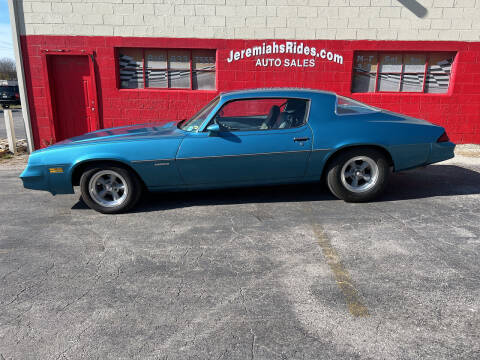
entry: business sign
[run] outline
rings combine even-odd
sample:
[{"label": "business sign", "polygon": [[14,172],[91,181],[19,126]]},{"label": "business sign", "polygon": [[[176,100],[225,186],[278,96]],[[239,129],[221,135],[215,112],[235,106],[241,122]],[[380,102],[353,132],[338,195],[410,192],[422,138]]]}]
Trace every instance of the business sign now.
[{"label": "business sign", "polygon": [[[226,62],[230,63],[249,58],[258,57],[255,61],[256,66],[263,67],[315,67],[318,60],[343,64],[343,56],[324,48],[320,49],[314,46],[305,45],[304,42],[286,41],[282,43],[273,42],[271,43],[262,43],[262,45],[254,46],[238,50],[231,50]],[[310,58],[301,58],[298,56],[307,56]],[[277,55],[283,55],[280,57]]]}]

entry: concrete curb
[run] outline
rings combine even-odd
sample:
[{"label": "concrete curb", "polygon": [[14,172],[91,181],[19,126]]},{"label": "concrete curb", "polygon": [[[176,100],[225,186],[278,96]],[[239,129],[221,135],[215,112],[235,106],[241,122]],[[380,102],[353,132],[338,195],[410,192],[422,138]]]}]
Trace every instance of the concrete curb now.
[{"label": "concrete curb", "polygon": [[470,157],[480,157],[480,145],[476,144],[460,144],[462,145],[457,145],[455,149],[455,155],[458,155]]}]

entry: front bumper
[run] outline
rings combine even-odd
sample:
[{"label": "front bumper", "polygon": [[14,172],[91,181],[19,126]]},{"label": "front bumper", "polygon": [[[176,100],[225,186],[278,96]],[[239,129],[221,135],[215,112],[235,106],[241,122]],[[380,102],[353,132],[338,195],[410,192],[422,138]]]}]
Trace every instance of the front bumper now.
[{"label": "front bumper", "polygon": [[[20,176],[21,179],[25,188],[35,190],[49,191],[52,195],[61,194],[72,194],[74,193],[72,184],[70,179],[70,175],[67,167],[60,165],[51,166],[39,165],[27,165],[27,166]],[[62,168],[63,172],[50,173],[50,168]]]}]

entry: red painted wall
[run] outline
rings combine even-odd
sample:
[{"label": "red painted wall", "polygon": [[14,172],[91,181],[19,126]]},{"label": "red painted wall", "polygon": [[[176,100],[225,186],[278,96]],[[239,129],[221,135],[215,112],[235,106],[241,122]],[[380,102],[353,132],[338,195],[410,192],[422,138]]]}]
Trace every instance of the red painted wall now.
[{"label": "red painted wall", "polygon": [[[203,39],[140,38],[64,36],[46,36],[34,35],[21,38],[35,146],[39,149],[56,140],[49,106],[47,73],[45,67],[45,51],[79,51],[94,52],[98,98],[99,121],[102,128],[149,122],[163,122],[188,118],[219,92],[236,89],[264,87],[303,87],[333,91],[385,109],[425,119],[445,127],[451,139],[458,143],[480,143],[480,42],[362,41],[318,40],[302,41],[306,45],[316,47],[317,51],[322,48],[343,55],[343,65],[315,57],[315,67],[265,67],[255,66],[256,56],[227,63],[231,50],[239,50],[271,42],[283,43],[283,40],[237,40]],[[361,94],[351,93],[352,65],[354,52],[367,50],[386,51],[457,51],[448,94],[376,93]],[[115,57],[115,49],[120,47],[217,49],[217,91],[144,89],[118,89],[118,70]],[[311,56],[291,54],[275,54],[261,57],[300,59],[311,59]]]}]

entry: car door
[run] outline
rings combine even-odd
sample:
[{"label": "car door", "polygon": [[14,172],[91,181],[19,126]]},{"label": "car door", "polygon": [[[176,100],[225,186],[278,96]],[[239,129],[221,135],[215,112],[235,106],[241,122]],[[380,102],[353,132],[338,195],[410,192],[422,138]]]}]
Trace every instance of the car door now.
[{"label": "car door", "polygon": [[[226,103],[212,121],[216,121],[222,125],[220,131],[213,133],[208,131],[191,133],[184,138],[177,155],[177,165],[184,181],[189,185],[254,184],[287,182],[304,177],[306,166],[312,147],[312,132],[307,122],[309,102],[304,99],[303,119],[295,126],[288,126],[280,127],[283,113],[285,119],[285,104],[290,99],[241,99],[242,103],[232,104],[236,101]],[[275,106],[282,109],[278,114],[270,114]]]}]

